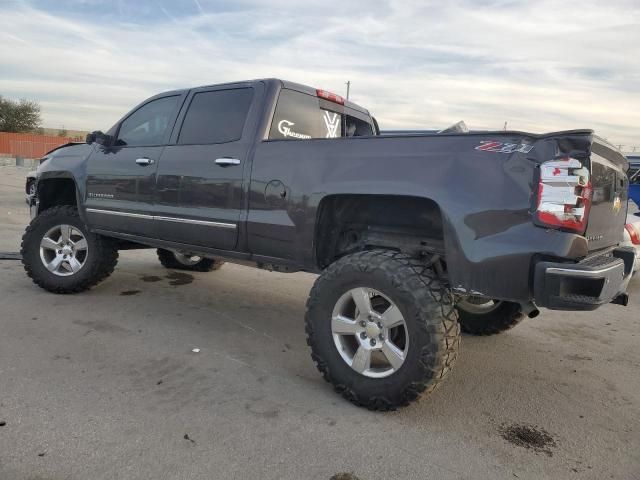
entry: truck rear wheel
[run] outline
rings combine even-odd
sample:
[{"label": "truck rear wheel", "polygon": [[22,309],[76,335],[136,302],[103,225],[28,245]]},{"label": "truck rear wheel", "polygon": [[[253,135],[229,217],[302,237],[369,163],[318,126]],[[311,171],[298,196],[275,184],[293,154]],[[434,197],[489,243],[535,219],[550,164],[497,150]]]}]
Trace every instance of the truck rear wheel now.
[{"label": "truck rear wheel", "polygon": [[431,393],[451,370],[456,360],[460,341],[460,330],[451,294],[428,264],[393,251],[377,250],[357,253],[342,258],[327,268],[316,281],[309,296],[305,321],[307,341],[312,351],[312,358],[325,379],[333,385],[336,391],[355,404],[374,410],[392,410],[409,404],[421,395]]},{"label": "truck rear wheel", "polygon": [[225,262],[221,261],[181,252],[163,249],[157,249],[158,257],[161,263],[165,268],[191,271],[208,272],[218,270]]},{"label": "truck rear wheel", "polygon": [[501,333],[512,328],[524,319],[524,315],[519,304],[511,302],[491,300],[482,297],[470,296],[456,303],[460,324],[463,332],[474,335],[491,335]]},{"label": "truck rear wheel", "polygon": [[114,270],[118,257],[117,245],[110,239],[90,232],[79,217],[77,209],[72,206],[56,206],[44,211],[33,219],[23,235],[21,248],[22,262],[27,273],[37,285],[50,292],[63,294],[80,292],[89,289],[110,275]]}]

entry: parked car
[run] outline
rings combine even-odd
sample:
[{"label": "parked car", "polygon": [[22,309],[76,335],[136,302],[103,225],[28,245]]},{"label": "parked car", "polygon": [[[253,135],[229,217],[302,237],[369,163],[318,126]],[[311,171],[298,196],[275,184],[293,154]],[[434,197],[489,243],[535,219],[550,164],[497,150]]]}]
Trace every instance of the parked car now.
[{"label": "parked car", "polygon": [[88,134],[86,144],[64,147],[37,168],[36,196],[31,200],[33,218],[22,239],[22,257],[27,274],[42,288],[57,293],[77,293],[92,287],[114,272],[120,248],[158,248],[162,263],[179,255],[197,265],[201,260],[252,262],[258,267],[285,272],[306,271],[319,274],[307,302],[305,329],[313,360],[326,379],[349,401],[380,411],[403,406],[432,390],[447,376],[457,359],[461,330],[478,335],[497,334],[538,313],[538,307],[565,310],[592,310],[611,302],[625,305],[636,252],[621,245],[626,215],[628,161],[617,149],[587,129],[539,135],[515,131],[461,132],[461,125],[438,133],[380,135],[376,122],[367,110],[330,92],[275,79],[267,79],[173,91],[156,95],[132,109],[106,133]]},{"label": "parked car", "polygon": [[33,170],[28,172],[26,176],[25,193],[25,200],[28,205],[32,204],[31,203],[33,198],[35,198],[36,191],[36,187],[37,171]]},{"label": "parked car", "polygon": [[628,155],[629,169],[628,173],[629,179],[629,196],[632,201],[640,208],[640,155]]}]

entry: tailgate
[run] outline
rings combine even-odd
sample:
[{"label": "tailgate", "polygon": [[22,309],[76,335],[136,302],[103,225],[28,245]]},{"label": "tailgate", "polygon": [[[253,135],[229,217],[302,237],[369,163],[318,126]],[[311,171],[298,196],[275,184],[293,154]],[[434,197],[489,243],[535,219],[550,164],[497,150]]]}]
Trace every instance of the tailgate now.
[{"label": "tailgate", "polygon": [[593,251],[619,244],[623,239],[628,197],[628,179],[626,173],[628,166],[627,160],[621,153],[594,136],[590,157],[592,197],[591,206],[585,235],[589,242],[589,250]]}]

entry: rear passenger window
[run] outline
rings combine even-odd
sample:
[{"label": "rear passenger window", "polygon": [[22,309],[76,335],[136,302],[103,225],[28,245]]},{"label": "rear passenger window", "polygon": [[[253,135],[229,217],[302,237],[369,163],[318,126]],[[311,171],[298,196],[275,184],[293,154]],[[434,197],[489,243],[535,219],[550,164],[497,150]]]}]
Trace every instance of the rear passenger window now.
[{"label": "rear passenger window", "polygon": [[630,184],[640,184],[640,167],[631,167],[628,172],[628,175]]},{"label": "rear passenger window", "polygon": [[345,107],[311,95],[296,91],[283,89],[280,93],[269,133],[269,139],[286,139],[290,140],[320,138],[335,138],[343,136],[352,136],[373,135],[373,129],[369,123],[354,116],[345,113]]},{"label": "rear passenger window", "polygon": [[220,90],[196,93],[193,97],[184,119],[178,140],[178,144],[212,144],[232,142],[240,139],[253,96],[253,89],[249,88]]}]

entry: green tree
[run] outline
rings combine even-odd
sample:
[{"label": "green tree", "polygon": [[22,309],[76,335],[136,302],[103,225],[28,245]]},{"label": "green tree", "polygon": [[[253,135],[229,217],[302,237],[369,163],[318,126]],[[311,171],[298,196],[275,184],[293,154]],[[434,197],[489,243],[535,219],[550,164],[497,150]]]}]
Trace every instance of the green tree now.
[{"label": "green tree", "polygon": [[0,97],[0,131],[19,133],[25,133],[33,131],[39,127],[41,122],[40,111],[40,107],[37,102],[24,99],[17,101]]}]

